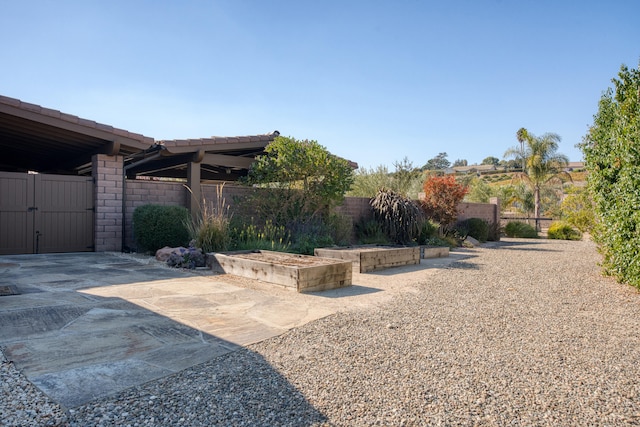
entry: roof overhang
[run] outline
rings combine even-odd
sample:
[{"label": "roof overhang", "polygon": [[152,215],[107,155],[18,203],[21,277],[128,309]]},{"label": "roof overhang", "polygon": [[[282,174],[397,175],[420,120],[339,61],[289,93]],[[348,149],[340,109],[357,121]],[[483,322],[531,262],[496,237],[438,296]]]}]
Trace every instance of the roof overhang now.
[{"label": "roof overhang", "polygon": [[150,148],[154,144],[154,139],[78,117],[11,98],[0,96],[0,169],[15,171],[37,171],[41,172],[73,174],[91,161],[91,157],[96,154],[119,155],[127,156]]},{"label": "roof overhang", "polygon": [[158,143],[162,148],[154,158],[139,164],[132,162],[127,168],[128,177],[140,176],[186,178],[188,165],[192,163],[200,164],[202,180],[227,181],[235,181],[246,174],[257,156],[264,154],[266,146],[281,134],[277,131],[266,134],[234,137],[215,137],[199,139],[171,140],[159,141]]}]

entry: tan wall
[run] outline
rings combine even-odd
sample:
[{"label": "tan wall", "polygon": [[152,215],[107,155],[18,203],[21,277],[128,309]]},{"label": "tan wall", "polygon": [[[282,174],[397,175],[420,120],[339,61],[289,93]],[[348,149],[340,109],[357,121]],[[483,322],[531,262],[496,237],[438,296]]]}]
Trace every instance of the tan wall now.
[{"label": "tan wall", "polygon": [[371,218],[373,214],[370,204],[370,199],[363,197],[346,197],[342,205],[337,207],[336,210],[337,213],[351,217],[354,222],[356,222],[361,218]]},{"label": "tan wall", "polygon": [[95,235],[94,239],[96,252],[113,251],[120,251],[122,244],[122,194],[123,156],[110,156],[101,154],[93,156],[92,163],[92,176],[95,181],[94,194],[95,220],[94,231]]},{"label": "tan wall", "polygon": [[499,208],[497,204],[474,203],[463,202],[458,205],[458,221],[459,221],[471,218],[479,218],[485,220],[491,224],[499,221]]},{"label": "tan wall", "polygon": [[[132,180],[127,180],[126,186],[125,245],[135,249],[132,219],[135,208],[145,204],[178,205],[187,207],[190,194],[183,183],[175,182]],[[234,216],[250,218],[256,216],[249,206],[240,207],[238,200],[247,197],[254,189],[225,183],[222,194],[226,205]],[[484,219],[491,223],[499,221],[499,209],[497,204],[467,203],[461,203],[458,208],[459,220],[475,217]],[[341,206],[336,207],[337,213],[351,217],[353,222],[357,222],[362,217],[369,218],[373,215],[369,202],[370,198],[358,197],[347,197]],[[217,186],[210,184],[202,184],[202,193],[204,200],[208,203],[214,203],[217,199]]]},{"label": "tan wall", "polygon": [[136,207],[147,204],[187,206],[188,197],[190,194],[183,183],[175,182],[156,181],[134,180],[126,180],[126,196],[125,203],[126,207],[125,224],[125,245],[128,247],[135,247],[133,236],[133,213]]}]

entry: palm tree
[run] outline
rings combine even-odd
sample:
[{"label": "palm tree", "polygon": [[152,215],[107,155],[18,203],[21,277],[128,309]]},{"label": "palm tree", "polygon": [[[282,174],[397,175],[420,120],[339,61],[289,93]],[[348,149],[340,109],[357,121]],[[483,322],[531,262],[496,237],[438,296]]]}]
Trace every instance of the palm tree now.
[{"label": "palm tree", "polygon": [[540,207],[541,203],[540,198],[541,188],[546,185],[555,182],[563,182],[567,180],[571,181],[571,177],[569,173],[563,170],[568,163],[568,159],[565,155],[557,153],[558,145],[561,140],[560,136],[554,133],[546,133],[542,136],[538,137],[528,132],[525,128],[521,128],[516,135],[517,139],[521,143],[521,147],[513,147],[506,151],[504,157],[522,156],[524,165],[522,172],[516,174],[515,178],[524,181],[532,189],[534,196],[534,213],[537,225],[540,217]]}]

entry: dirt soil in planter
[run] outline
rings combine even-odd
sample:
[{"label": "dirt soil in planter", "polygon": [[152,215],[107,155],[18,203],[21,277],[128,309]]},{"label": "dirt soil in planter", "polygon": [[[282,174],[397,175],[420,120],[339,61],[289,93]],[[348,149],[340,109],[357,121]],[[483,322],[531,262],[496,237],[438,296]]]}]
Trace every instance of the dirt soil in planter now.
[{"label": "dirt soil in planter", "polygon": [[240,258],[250,259],[267,263],[289,266],[293,266],[306,267],[332,264],[340,260],[335,260],[303,255],[284,253],[262,252],[247,252],[249,253],[229,254],[229,256]]}]

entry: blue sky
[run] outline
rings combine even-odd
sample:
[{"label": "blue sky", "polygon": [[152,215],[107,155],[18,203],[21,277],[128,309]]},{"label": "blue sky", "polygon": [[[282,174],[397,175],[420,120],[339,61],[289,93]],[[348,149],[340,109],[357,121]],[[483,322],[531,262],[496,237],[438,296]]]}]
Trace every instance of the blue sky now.
[{"label": "blue sky", "polygon": [[559,151],[574,161],[581,160],[581,151],[575,147],[586,133],[601,96],[623,63],[637,69],[640,56],[640,0],[580,1],[576,0],[326,1],[242,1],[83,0],[69,1],[0,0],[0,94],[160,139],[263,134],[276,130],[299,139],[315,139],[335,154],[357,162],[363,167],[390,166],[406,157],[419,167],[441,152],[447,152],[449,160],[466,159],[471,165],[491,156],[501,158],[507,149],[517,144],[515,133],[521,126],[536,134],[555,132],[562,137]]}]

